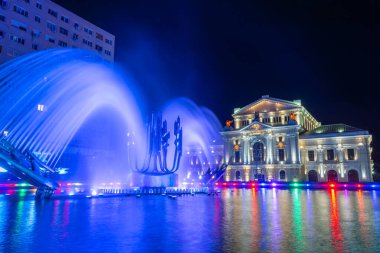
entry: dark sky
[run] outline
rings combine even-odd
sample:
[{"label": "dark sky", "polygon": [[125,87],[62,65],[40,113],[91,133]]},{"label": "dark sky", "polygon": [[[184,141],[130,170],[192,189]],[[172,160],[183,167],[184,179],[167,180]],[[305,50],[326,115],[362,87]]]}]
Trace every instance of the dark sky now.
[{"label": "dark sky", "polygon": [[323,124],[344,123],[368,130],[373,134],[374,140],[375,163],[380,159],[380,139],[379,118],[380,100],[376,89],[380,82],[380,1],[371,0],[363,1],[287,0],[273,1],[269,0],[249,1],[173,0],[169,1],[123,0],[102,1],[92,0],[56,0],[57,3],[117,36],[115,60],[136,82],[144,96],[150,99],[147,107],[154,108],[159,106],[169,99],[180,96],[186,96],[214,111],[222,122],[230,118],[234,107],[242,107],[267,94],[273,97],[291,100],[301,99],[304,106]]}]

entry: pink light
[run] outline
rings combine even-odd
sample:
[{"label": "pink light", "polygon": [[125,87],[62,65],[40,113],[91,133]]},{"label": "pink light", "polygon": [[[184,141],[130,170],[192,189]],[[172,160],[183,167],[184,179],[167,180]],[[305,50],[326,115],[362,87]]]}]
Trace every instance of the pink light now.
[{"label": "pink light", "polygon": [[236,183],[233,183],[233,186],[236,186]]},{"label": "pink light", "polygon": [[71,183],[67,183],[67,186],[71,186],[72,184]]},{"label": "pink light", "polygon": [[330,184],[330,187],[333,188],[335,187],[335,184]]},{"label": "pink light", "polygon": [[223,185],[227,185],[226,181],[224,184],[223,182]]},{"label": "pink light", "polygon": [[360,188],[361,186],[361,184],[359,184],[356,186]]},{"label": "pink light", "polygon": [[218,185],[218,182],[216,182],[215,185]]},{"label": "pink light", "polygon": [[272,183],[272,185],[274,188],[277,184],[276,183]]},{"label": "pink light", "polygon": [[251,186],[255,187],[255,183],[252,183]]}]

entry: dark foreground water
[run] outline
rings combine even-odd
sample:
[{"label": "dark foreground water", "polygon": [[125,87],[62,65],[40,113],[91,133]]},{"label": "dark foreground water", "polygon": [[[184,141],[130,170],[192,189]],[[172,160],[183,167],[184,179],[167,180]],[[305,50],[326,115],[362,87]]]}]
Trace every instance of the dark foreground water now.
[{"label": "dark foreground water", "polygon": [[0,252],[192,252],[380,252],[380,192],[376,191],[293,190],[261,189],[245,190],[225,190],[218,196],[197,195],[179,197],[175,200],[162,196],[125,197],[86,199],[60,199],[36,202],[24,190],[15,195],[0,195]]}]

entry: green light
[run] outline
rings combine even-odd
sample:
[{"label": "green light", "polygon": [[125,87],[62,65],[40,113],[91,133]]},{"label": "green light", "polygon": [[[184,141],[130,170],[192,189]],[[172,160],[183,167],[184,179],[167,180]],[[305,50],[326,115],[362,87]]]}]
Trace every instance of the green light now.
[{"label": "green light", "polygon": [[294,183],[292,184],[291,185],[291,186],[296,187],[300,186],[299,185],[298,183]]}]

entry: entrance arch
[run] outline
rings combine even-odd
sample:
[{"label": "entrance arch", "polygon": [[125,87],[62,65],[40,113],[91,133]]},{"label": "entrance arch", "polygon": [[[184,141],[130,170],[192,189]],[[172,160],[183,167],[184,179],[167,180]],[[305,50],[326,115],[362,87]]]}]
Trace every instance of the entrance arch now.
[{"label": "entrance arch", "polygon": [[308,173],[308,181],[311,182],[318,182],[318,175],[317,171],[313,170],[310,170]]},{"label": "entrance arch", "polygon": [[349,170],[348,173],[348,182],[359,182],[359,174],[356,170],[352,169],[353,170]]},{"label": "entrance arch", "polygon": [[338,182],[338,175],[336,171],[334,170],[329,170],[327,173],[328,182]]},{"label": "entrance arch", "polygon": [[285,180],[286,176],[286,174],[284,170],[281,170],[279,174],[280,178],[280,180]]}]

